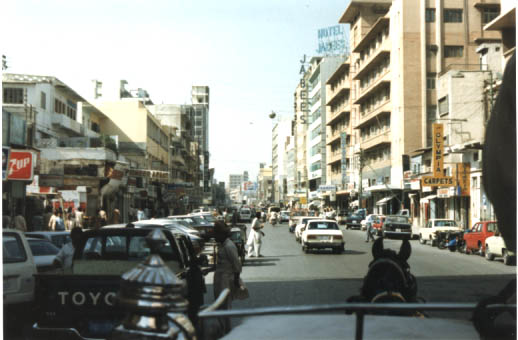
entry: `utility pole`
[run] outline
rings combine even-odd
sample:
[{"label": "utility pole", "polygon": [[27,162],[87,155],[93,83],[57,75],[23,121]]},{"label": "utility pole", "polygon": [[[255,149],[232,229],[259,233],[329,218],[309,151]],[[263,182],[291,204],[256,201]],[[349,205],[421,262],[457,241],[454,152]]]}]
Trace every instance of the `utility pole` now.
[{"label": "utility pole", "polygon": [[7,59],[5,55],[2,55],[2,70],[7,70],[8,68],[7,63]]},{"label": "utility pole", "polygon": [[364,165],[364,160],[363,149],[360,148],[359,155],[359,191],[358,204],[358,208],[361,209],[362,207],[362,193],[363,189],[362,184],[362,172]]}]

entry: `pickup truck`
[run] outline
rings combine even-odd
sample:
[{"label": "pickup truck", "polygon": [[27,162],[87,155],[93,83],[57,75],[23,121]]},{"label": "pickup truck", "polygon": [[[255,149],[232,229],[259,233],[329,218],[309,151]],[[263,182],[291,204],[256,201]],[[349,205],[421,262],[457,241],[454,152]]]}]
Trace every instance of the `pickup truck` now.
[{"label": "pickup truck", "polygon": [[354,228],[361,229],[361,221],[365,219],[366,215],[366,209],[359,209],[347,216],[345,223],[346,225],[346,229],[350,229]]},{"label": "pickup truck", "polygon": [[[125,312],[117,306],[115,298],[120,288],[121,275],[142,262],[151,252],[145,238],[152,228],[123,228],[119,224],[95,230],[88,230],[83,232],[80,246],[75,249],[73,260],[72,269],[62,273],[42,274],[35,275],[36,279],[35,301],[37,310],[33,333],[37,339],[81,339],[88,338],[103,339],[107,337],[115,326],[121,322]],[[187,281],[189,308],[189,315],[194,325],[198,307],[203,303],[203,295],[205,291],[203,272],[200,267],[201,259],[197,257],[188,237],[182,234],[178,234],[164,228],[162,230],[169,242],[159,249],[159,254],[172,271],[180,278]]]},{"label": "pickup truck", "polygon": [[497,221],[482,221],[476,223],[471,229],[463,234],[464,244],[463,252],[467,254],[473,253],[477,253],[480,255],[485,255],[485,242],[487,238],[494,235],[497,228]]}]

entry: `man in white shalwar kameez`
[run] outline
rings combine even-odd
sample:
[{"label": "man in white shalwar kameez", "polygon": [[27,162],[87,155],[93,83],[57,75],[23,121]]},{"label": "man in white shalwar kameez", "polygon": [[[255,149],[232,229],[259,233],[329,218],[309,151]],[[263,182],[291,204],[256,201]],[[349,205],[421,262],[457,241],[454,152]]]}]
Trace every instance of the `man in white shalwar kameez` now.
[{"label": "man in white shalwar kameez", "polygon": [[248,252],[248,257],[263,257],[260,253],[260,248],[261,248],[263,232],[260,230],[264,227],[260,223],[261,213],[257,211],[256,216],[252,222],[250,232],[247,240]]}]

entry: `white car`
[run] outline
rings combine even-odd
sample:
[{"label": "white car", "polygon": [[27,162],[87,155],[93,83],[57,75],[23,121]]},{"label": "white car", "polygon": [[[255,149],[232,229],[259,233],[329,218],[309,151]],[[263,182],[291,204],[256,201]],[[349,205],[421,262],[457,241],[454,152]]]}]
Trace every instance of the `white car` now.
[{"label": "white car", "polygon": [[500,235],[498,231],[494,236],[491,236],[485,239],[485,256],[487,260],[492,261],[497,257],[502,257],[505,265],[511,265],[515,258],[515,254],[507,249],[504,239]]},{"label": "white car", "polygon": [[3,250],[3,295],[4,313],[6,313],[6,307],[21,308],[28,305],[33,302],[34,298],[35,280],[34,276],[37,272],[36,264],[28,242],[24,234],[18,230],[10,229],[4,229],[2,234]]},{"label": "white car", "polygon": [[436,246],[437,232],[445,232],[452,231],[459,232],[463,229],[458,225],[456,221],[451,219],[430,219],[424,226],[419,229],[419,240],[421,244],[425,244],[429,241],[432,246]]},{"label": "white car", "polygon": [[242,220],[250,222],[252,221],[252,213],[250,209],[248,208],[242,208],[241,210],[240,208],[239,214],[240,220]]},{"label": "white car", "polygon": [[302,250],[306,253],[313,248],[317,248],[322,249],[327,248],[331,248],[334,253],[343,253],[345,243],[342,231],[340,230],[336,221],[332,220],[318,219],[320,220],[314,220],[308,221],[307,226],[302,233],[301,241],[302,245]]},{"label": "white car", "polygon": [[295,227],[295,238],[297,242],[300,242],[302,233],[308,221],[320,219],[319,217],[311,217],[305,216],[307,217],[303,217],[300,219],[300,223]]}]

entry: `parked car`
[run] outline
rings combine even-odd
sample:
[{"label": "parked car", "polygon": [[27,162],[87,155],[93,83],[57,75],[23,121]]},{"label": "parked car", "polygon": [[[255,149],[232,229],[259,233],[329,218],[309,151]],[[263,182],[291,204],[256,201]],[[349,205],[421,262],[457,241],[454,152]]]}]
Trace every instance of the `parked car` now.
[{"label": "parked car", "polygon": [[214,237],[214,222],[209,222],[206,218],[199,215],[179,215],[175,216],[169,216],[166,218],[175,221],[179,221],[185,223],[190,227],[195,229],[199,231],[199,236],[207,241]]},{"label": "parked car", "polygon": [[485,256],[488,261],[493,261],[497,257],[502,257],[505,265],[510,265],[516,262],[516,254],[508,249],[503,238],[498,230],[497,230],[493,236],[486,238],[485,243]]},{"label": "parked car", "polygon": [[421,244],[425,244],[429,241],[432,246],[437,246],[437,232],[446,232],[450,231],[457,232],[462,231],[462,230],[453,219],[430,219],[425,225],[419,229],[419,240]]},{"label": "parked car", "polygon": [[497,221],[482,221],[475,224],[470,230],[466,231],[463,235],[464,243],[463,252],[467,254],[474,252],[478,252],[481,256],[485,254],[485,241],[488,237],[493,236],[497,228]]},{"label": "parked car", "polygon": [[48,240],[44,239],[34,238],[27,238],[32,253],[36,264],[37,270],[39,273],[44,272],[51,271],[55,269],[53,263],[56,256],[59,252],[61,250]]},{"label": "parked car", "polygon": [[290,212],[286,210],[280,212],[280,223],[287,222],[289,222],[290,218]]},{"label": "parked car", "polygon": [[3,253],[3,297],[4,319],[4,326],[9,327],[17,324],[21,316],[26,314],[34,300],[35,286],[35,281],[34,276],[37,272],[36,264],[27,239],[23,233],[17,230],[11,229],[4,229],[2,233]]},{"label": "parked car", "polygon": [[295,211],[290,218],[289,223],[289,231],[293,233],[294,232],[297,225],[300,224],[302,218],[308,216],[307,211]]},{"label": "parked car", "polygon": [[303,230],[301,238],[302,250],[306,253],[315,248],[321,249],[330,248],[332,249],[334,253],[342,253],[344,250],[345,243],[342,231],[340,229],[336,221],[332,220],[319,219],[317,220],[309,220],[305,229]]},{"label": "parked car", "polygon": [[308,221],[320,219],[319,217],[315,216],[306,216],[301,219],[299,224],[296,226],[295,231],[295,238],[297,242],[300,242],[301,238],[301,235]]},{"label": "parked car", "polygon": [[[36,320],[32,330],[34,339],[78,339],[91,338],[104,339],[110,336],[113,328],[121,322],[127,311],[115,302],[115,298],[120,289],[121,275],[143,262],[151,252],[147,237],[150,233],[156,232],[156,228],[126,228],[124,224],[106,226],[99,229],[83,231],[79,245],[75,250],[71,272],[60,274],[41,273],[36,275],[36,298],[38,309]],[[164,229],[161,230],[167,241],[159,247],[158,252],[166,266],[172,270],[178,278],[186,280],[187,298],[189,302],[188,313],[189,318],[195,317],[203,301],[204,271],[200,268],[204,262],[202,256],[197,257],[189,243],[189,237]],[[80,295],[84,300],[73,298]]]},{"label": "parked car", "polygon": [[40,231],[36,232],[25,232],[26,237],[45,239],[53,243],[57,248],[61,249],[64,244],[71,242],[70,233],[69,231]]},{"label": "parked car", "polygon": [[412,226],[409,220],[409,216],[399,215],[387,215],[383,224],[381,231],[383,238],[399,237],[411,239],[411,228]]}]

